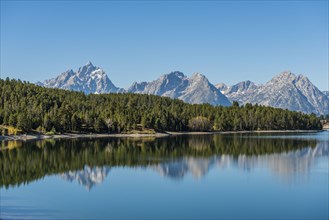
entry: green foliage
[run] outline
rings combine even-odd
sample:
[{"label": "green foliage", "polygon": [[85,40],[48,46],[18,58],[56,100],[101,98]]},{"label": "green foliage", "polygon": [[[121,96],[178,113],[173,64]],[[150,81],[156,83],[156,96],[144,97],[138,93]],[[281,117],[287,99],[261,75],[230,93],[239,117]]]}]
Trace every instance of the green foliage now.
[{"label": "green foliage", "polygon": [[189,125],[188,125],[190,130],[195,131],[210,131],[212,127],[210,121],[206,117],[198,116],[189,120]]},{"label": "green foliage", "polygon": [[[206,104],[188,104],[176,99],[151,95],[131,94],[94,94],[86,95],[81,92],[74,92],[65,90],[45,88],[26,82],[6,79],[0,81],[0,91],[1,95],[0,104],[0,120],[2,124],[20,128],[25,131],[38,129],[47,132],[69,132],[73,131],[84,132],[128,132],[135,129],[140,125],[144,129],[153,129],[159,131],[217,130],[224,131],[253,130],[311,129],[322,129],[320,121],[314,114],[308,115],[302,113],[269,107],[248,104],[240,107],[236,102],[231,107],[213,106]],[[206,126],[199,128],[191,128],[191,122],[196,118],[206,118]]]},{"label": "green foliage", "polygon": [[26,114],[21,113],[19,114],[18,115],[17,119],[17,123],[16,127],[24,131],[28,131],[31,127],[30,122],[31,124],[31,120],[28,119]]}]

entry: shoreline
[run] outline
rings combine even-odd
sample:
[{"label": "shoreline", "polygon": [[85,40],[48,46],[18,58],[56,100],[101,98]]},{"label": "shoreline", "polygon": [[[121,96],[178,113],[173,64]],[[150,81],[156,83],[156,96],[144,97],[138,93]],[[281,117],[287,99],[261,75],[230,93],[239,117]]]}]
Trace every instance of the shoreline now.
[{"label": "shoreline", "polygon": [[0,141],[29,141],[33,140],[56,139],[68,139],[91,138],[112,138],[110,137],[117,138],[129,138],[127,137],[136,138],[153,137],[157,138],[164,137],[184,135],[201,135],[224,134],[235,134],[256,133],[254,134],[261,133],[314,133],[323,131],[325,130],[262,130],[258,131],[224,131],[226,132],[221,131],[201,132],[168,132],[162,133],[144,134],[134,133],[130,134],[126,133],[115,134],[99,133],[101,134],[93,133],[86,134],[66,133],[53,135],[25,134],[13,136],[0,136]]}]

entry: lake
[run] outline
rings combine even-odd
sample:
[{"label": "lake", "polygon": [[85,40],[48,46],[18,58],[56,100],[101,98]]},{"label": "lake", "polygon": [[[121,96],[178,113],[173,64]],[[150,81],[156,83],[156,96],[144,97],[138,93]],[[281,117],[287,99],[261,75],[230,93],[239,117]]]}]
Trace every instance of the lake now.
[{"label": "lake", "polygon": [[5,142],[10,149],[0,151],[1,219],[213,219],[328,219],[329,131],[315,133],[286,133],[191,135],[157,138],[117,138],[50,140],[22,142]]}]

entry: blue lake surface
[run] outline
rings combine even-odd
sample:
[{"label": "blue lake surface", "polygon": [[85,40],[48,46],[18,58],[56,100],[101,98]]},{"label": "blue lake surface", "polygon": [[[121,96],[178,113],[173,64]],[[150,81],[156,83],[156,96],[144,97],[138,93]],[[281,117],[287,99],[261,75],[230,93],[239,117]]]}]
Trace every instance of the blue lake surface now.
[{"label": "blue lake surface", "polygon": [[1,219],[328,219],[329,131],[316,133],[227,134],[179,136],[153,139],[114,138],[71,140],[50,140],[8,143],[19,147],[0,151],[1,191]]}]

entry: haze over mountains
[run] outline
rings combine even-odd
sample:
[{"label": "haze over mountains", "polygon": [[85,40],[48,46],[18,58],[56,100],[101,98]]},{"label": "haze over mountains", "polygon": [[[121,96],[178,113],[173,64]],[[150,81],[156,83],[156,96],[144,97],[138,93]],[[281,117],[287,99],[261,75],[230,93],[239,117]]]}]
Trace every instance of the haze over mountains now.
[{"label": "haze over mountains", "polygon": [[36,83],[39,85],[52,88],[59,88],[77,91],[81,91],[87,94],[92,93],[122,93],[126,92],[144,94],[150,94],[180,99],[188,103],[196,104],[203,103],[208,103],[214,105],[230,106],[232,101],[236,101],[242,104],[251,103],[275,107],[308,113],[314,113],[318,115],[324,115],[329,114],[329,91],[321,91],[306,77],[302,75],[296,75],[291,72],[284,72],[274,77],[264,85],[257,85],[249,80],[241,82],[231,86],[221,83],[214,86],[203,74],[195,73],[189,78],[181,72],[177,71],[166,74],[151,82],[135,82],[127,89],[116,87],[102,69],[93,65],[90,61],[87,64],[79,68],[76,72],[69,70],[52,79]]}]

